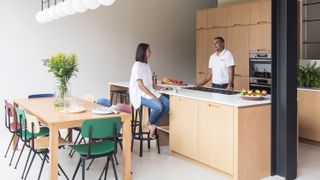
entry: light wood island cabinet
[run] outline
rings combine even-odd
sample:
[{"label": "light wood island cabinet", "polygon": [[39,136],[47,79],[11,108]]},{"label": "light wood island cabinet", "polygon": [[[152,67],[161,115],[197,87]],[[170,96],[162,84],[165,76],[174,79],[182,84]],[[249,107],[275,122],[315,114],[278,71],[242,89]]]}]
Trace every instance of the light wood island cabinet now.
[{"label": "light wood island cabinet", "polygon": [[170,130],[170,149],[193,159],[198,159],[198,110],[197,112],[198,107],[197,102],[191,100],[186,98],[172,96],[170,99],[170,111],[176,112],[172,114],[170,112],[170,126],[169,124],[170,129],[176,129],[173,131]]},{"label": "light wood island cabinet", "polygon": [[220,170],[224,171],[230,174],[233,174],[233,162],[234,158],[233,156],[234,134],[233,107],[221,105],[221,104],[205,102],[200,101],[198,104],[199,106],[199,117],[198,121],[199,125],[199,161],[210,166],[215,167]]},{"label": "light wood island cabinet", "polygon": [[221,173],[228,179],[241,180],[254,180],[261,179],[270,175],[271,161],[271,104],[245,107],[238,107],[188,98],[170,95],[170,142],[169,147],[172,154],[178,154],[195,162],[200,163],[210,168],[214,171]]}]

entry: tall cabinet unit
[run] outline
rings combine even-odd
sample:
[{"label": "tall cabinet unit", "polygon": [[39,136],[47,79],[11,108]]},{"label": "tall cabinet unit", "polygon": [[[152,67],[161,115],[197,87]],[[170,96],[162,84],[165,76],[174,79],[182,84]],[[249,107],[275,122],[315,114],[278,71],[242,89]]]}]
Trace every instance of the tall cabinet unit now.
[{"label": "tall cabinet unit", "polygon": [[[196,76],[197,82],[203,80],[208,69],[209,56],[213,53],[212,41],[214,37],[219,36],[223,37],[225,40],[225,47],[232,52],[236,64],[234,82],[235,90],[248,89],[249,87],[249,51],[271,51],[271,0],[264,0],[260,1],[245,3],[219,8],[214,8],[206,10],[202,10],[197,13],[197,72]],[[200,22],[204,22],[205,18],[208,24],[199,26]],[[206,85],[211,87],[211,82]],[[207,47],[203,46],[207,43]]]}]

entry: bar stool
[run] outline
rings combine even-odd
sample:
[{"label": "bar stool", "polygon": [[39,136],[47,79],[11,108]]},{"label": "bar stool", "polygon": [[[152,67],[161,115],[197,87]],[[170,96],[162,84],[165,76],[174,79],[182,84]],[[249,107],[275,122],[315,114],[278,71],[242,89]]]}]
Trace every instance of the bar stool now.
[{"label": "bar stool", "polygon": [[[159,136],[156,128],[155,133],[156,138],[155,139],[151,139],[149,136],[149,132],[147,132],[143,131],[142,125],[143,125],[142,121],[143,113],[143,107],[142,105],[135,111],[135,115],[134,112],[133,106],[132,108],[132,125],[131,123],[132,131],[132,136],[131,147],[131,151],[133,150],[133,146],[134,140],[138,140],[140,141],[140,145],[139,156],[142,157],[143,155],[143,141],[148,141],[148,149],[150,149],[150,144],[151,140],[156,140],[158,152],[160,154]],[[148,114],[150,117],[150,108],[148,108]],[[138,118],[139,115],[139,120]],[[137,129],[138,127],[138,131]]]},{"label": "bar stool", "polygon": [[[111,95],[110,102],[111,105],[119,103],[129,104],[129,94],[128,90],[112,90],[110,91]],[[120,97],[120,102],[118,102],[118,100]],[[115,96],[115,100],[114,98]]]}]

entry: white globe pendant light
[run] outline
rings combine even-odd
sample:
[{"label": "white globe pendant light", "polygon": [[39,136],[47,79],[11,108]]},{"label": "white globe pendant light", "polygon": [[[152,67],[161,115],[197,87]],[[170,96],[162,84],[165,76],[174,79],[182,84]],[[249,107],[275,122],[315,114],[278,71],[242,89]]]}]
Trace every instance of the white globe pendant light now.
[{"label": "white globe pendant light", "polygon": [[85,6],[92,10],[97,9],[100,5],[99,1],[97,0],[84,0],[84,2]]},{"label": "white globe pendant light", "polygon": [[67,16],[67,12],[66,14],[63,10],[63,2],[59,2],[56,6],[56,10],[55,8],[56,12],[56,13],[59,17],[63,17]]},{"label": "white globe pendant light", "polygon": [[102,5],[107,6],[108,6],[112,5],[115,1],[116,0],[98,0]]},{"label": "white globe pendant light", "polygon": [[85,5],[83,0],[73,0],[72,4],[74,9],[76,10],[76,12],[82,13],[86,11],[87,11],[88,7],[86,6]]},{"label": "white globe pendant light", "polygon": [[54,20],[59,18],[59,17],[56,12],[56,6],[53,6],[49,8],[48,14],[50,18]]},{"label": "white globe pendant light", "polygon": [[46,22],[43,16],[44,15],[43,11],[39,11],[36,15],[36,20],[40,23],[45,23]]},{"label": "white globe pendant light", "polygon": [[49,21],[53,20],[49,15],[49,9],[45,9],[44,11],[43,9],[43,13],[42,17],[45,22],[49,22]]},{"label": "white globe pendant light", "polygon": [[62,7],[63,11],[68,15],[72,15],[76,13],[76,11],[73,7],[72,2],[72,0],[67,0],[63,2]]}]

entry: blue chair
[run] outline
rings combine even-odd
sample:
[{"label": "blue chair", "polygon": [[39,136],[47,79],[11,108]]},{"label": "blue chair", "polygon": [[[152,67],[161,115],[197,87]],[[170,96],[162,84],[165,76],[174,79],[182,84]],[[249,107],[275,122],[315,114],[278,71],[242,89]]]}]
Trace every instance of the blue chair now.
[{"label": "blue chair", "polygon": [[54,97],[54,94],[50,93],[46,93],[42,94],[33,94],[28,96],[28,99],[35,98],[41,98],[50,97]]},{"label": "blue chair", "polygon": [[96,100],[96,104],[98,104],[106,107],[110,107],[110,100],[106,98],[97,98]]}]

